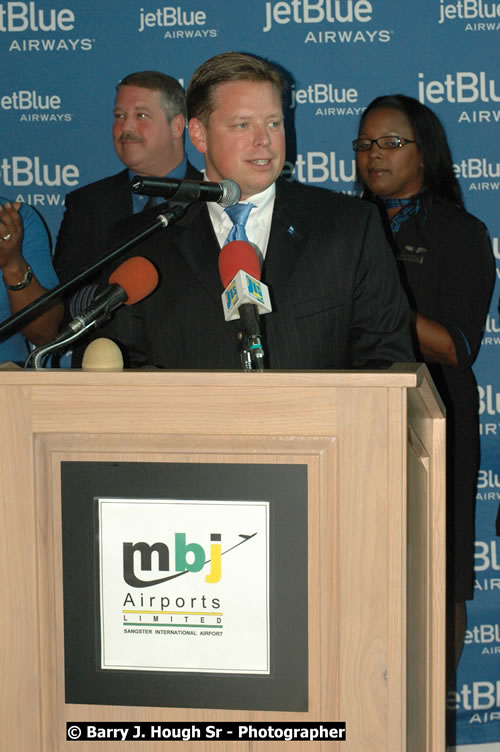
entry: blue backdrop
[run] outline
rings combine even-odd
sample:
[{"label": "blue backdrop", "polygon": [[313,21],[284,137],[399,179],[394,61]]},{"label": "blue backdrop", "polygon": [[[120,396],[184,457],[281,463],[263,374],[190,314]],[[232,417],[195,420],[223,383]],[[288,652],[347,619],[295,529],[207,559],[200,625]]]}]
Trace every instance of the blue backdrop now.
[{"label": "blue backdrop", "polygon": [[[498,160],[500,84],[498,66],[500,3],[487,0],[255,0],[243,3],[220,0],[180,0],[173,6],[150,1],[39,0],[0,3],[0,108],[2,124],[2,151],[0,155],[0,193],[33,204],[44,215],[55,241],[67,191],[122,169],[111,142],[112,111],[115,85],[128,72],[145,69],[160,69],[187,83],[194,68],[211,55],[230,49],[257,53],[283,65],[296,79],[293,93],[296,151],[287,167],[301,181],[349,192],[353,191],[354,163],[351,145],[362,109],[378,94],[401,92],[418,98],[433,109],[445,124],[468,210],[488,224],[498,262],[500,164]],[[485,744],[500,741],[500,540],[494,537],[494,520],[500,497],[500,376],[498,372],[500,337],[497,284],[476,369],[481,398],[482,462],[478,487],[476,585],[456,696],[449,701],[457,710],[458,744]],[[199,155],[187,146],[192,162],[201,167]]]}]

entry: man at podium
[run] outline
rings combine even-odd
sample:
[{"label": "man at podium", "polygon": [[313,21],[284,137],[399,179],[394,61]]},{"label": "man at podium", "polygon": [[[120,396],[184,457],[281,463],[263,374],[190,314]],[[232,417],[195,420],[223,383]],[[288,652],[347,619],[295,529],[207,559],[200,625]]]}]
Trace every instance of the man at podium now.
[{"label": "man at podium", "polygon": [[[265,60],[246,54],[227,52],[209,59],[196,70],[186,91],[190,140],[205,159],[205,179],[212,182],[235,181],[241,190],[238,207],[246,214],[244,221],[235,220],[214,200],[207,204],[196,200],[179,220],[134,247],[133,254],[148,257],[159,269],[161,282],[156,291],[138,305],[121,307],[113,321],[94,335],[114,338],[123,349],[126,366],[135,367],[150,366],[169,369],[240,369],[241,319],[225,322],[221,297],[223,286],[218,269],[218,255],[237,223],[242,241],[250,244],[263,259],[262,280],[270,291],[272,311],[259,318],[266,369],[321,369],[384,368],[395,362],[413,361],[408,322],[408,307],[377,211],[355,198],[285,180],[281,175],[285,159],[285,135],[283,109],[286,86],[281,72]],[[147,213],[153,219],[159,209],[129,218],[121,229],[120,241],[145,226]]]}]

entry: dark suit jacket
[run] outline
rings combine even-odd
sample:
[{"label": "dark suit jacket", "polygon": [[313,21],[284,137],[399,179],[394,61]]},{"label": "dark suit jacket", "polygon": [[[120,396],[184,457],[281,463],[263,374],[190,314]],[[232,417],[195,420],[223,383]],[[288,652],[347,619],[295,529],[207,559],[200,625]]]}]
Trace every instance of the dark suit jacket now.
[{"label": "dark suit jacket", "polygon": [[[125,169],[119,173],[87,185],[69,193],[65,200],[66,208],[58,235],[53,262],[61,283],[67,282],[111,251],[115,246],[112,239],[116,234],[116,227],[132,215],[133,210],[129,171]],[[107,265],[98,272],[85,278],[83,282],[69,289],[65,297],[65,307],[64,324],[72,320],[75,315],[73,311],[73,296],[80,288],[91,288],[103,277],[107,279],[114,265]],[[72,349],[72,367],[79,367],[88,341],[87,335],[76,343]],[[202,174],[188,161],[185,178],[202,180]],[[87,302],[84,306],[81,301],[76,301],[76,311],[87,307],[88,299],[84,298]]]},{"label": "dark suit jacket", "polygon": [[[261,318],[268,367],[275,369],[336,369],[376,367],[413,360],[408,321],[408,305],[400,284],[393,255],[387,244],[377,210],[366,202],[325,190],[287,182],[279,178],[270,235],[262,278],[271,290],[273,312]],[[221,298],[223,289],[218,270],[219,248],[205,204],[197,203],[189,208],[184,217],[137,246],[130,255],[142,255],[153,261],[160,272],[161,284],[149,297],[135,305],[121,307],[112,321],[93,335],[111,337],[120,343],[131,367],[149,365],[170,369],[240,369],[237,336],[239,321],[225,323]],[[147,218],[135,215],[127,223],[127,232]]]},{"label": "dark suit jacket", "polygon": [[[119,173],[92,183],[71,192],[66,196],[65,203],[66,208],[58,234],[53,263],[61,283],[67,282],[83,269],[96,261],[112,249],[111,245],[114,225],[132,214],[132,200],[128,168]],[[185,177],[191,179],[202,179],[202,174],[188,161]]]}]

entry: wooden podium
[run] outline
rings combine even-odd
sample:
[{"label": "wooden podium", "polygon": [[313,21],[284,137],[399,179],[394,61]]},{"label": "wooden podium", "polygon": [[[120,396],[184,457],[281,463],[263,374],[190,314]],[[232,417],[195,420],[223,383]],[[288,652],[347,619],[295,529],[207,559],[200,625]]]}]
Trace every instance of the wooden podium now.
[{"label": "wooden podium", "polygon": [[[445,673],[444,666],[445,582],[445,422],[440,402],[425,366],[407,365],[386,371],[226,373],[144,371],[102,374],[73,371],[0,371],[1,436],[0,481],[2,601],[0,694],[2,749],[29,752],[57,752],[71,748],[66,738],[66,722],[256,721],[346,721],[346,742],[316,742],[312,749],[321,750],[336,744],[346,752],[442,752],[444,748]],[[308,591],[308,711],[292,712],[65,704],[60,462],[90,461],[132,462],[301,464],[307,466]],[[253,742],[197,742],[195,750],[254,750]],[[121,750],[165,749],[163,742],[123,742]],[[76,749],[97,752],[106,742],[80,742]],[[259,742],[255,750],[282,749],[279,742]],[[186,749],[183,742],[170,742],[169,750]]]}]

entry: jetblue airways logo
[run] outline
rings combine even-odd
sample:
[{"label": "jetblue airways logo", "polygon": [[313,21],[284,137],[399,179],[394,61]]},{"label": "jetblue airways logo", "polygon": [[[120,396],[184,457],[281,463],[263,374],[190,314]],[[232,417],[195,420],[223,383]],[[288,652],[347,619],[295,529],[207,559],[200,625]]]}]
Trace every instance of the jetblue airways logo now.
[{"label": "jetblue airways logo", "polygon": [[389,42],[393,32],[387,29],[375,29],[367,26],[373,19],[373,4],[367,0],[290,0],[292,1],[280,0],[276,2],[265,2],[265,22],[263,33],[273,32],[288,24],[294,24],[298,29],[303,28],[305,33],[304,44],[344,44]]},{"label": "jetblue airways logo", "polygon": [[453,103],[495,103],[500,102],[500,91],[497,91],[497,85],[495,79],[489,77],[484,70],[477,73],[470,71],[464,72],[460,71],[453,73],[446,73],[442,79],[426,81],[423,73],[418,73],[418,95],[420,102],[434,104],[446,101]]},{"label": "jetblue airways logo", "polygon": [[203,9],[191,10],[185,10],[179,6],[165,6],[154,10],[145,11],[142,7],[140,10],[138,30],[140,33],[154,29],[163,30],[163,39],[200,39],[213,38],[217,36],[217,29],[207,27],[207,14]]},{"label": "jetblue airways logo", "polygon": [[292,86],[291,93],[291,109],[295,108],[297,104],[354,104],[358,102],[359,95],[357,89],[353,88],[339,87],[335,86],[331,83],[315,83],[299,90]]},{"label": "jetblue airways logo", "polygon": [[308,152],[304,155],[298,154],[294,165],[288,162],[285,163],[285,169],[289,175],[293,173],[299,182],[318,183],[323,183],[329,180],[334,183],[342,182],[351,184],[355,180],[356,172],[355,160],[350,158],[345,160],[338,158],[336,152]]},{"label": "jetblue airways logo", "polygon": [[59,186],[66,186],[73,187],[79,184],[79,171],[76,165],[68,164],[64,165],[56,164],[50,165],[42,162],[39,156],[32,158],[25,156],[14,156],[10,158],[4,157],[0,163],[0,180],[6,186],[46,186],[50,187]]},{"label": "jetblue airways logo", "polygon": [[438,23],[441,24],[448,20],[454,20],[456,19],[469,21],[478,19],[491,21],[500,18],[500,5],[496,2],[488,2],[485,0],[458,0],[455,2],[446,2],[446,0],[440,0],[439,19]]},{"label": "jetblue airways logo", "polygon": [[75,16],[72,10],[67,8],[58,10],[45,8],[38,8],[36,2],[9,2],[5,4],[0,4],[0,31],[17,32],[31,31],[36,32],[70,31],[74,29]]},{"label": "jetblue airways logo", "polygon": [[17,116],[19,112],[19,121],[23,122],[68,122],[72,120],[72,114],[61,112],[62,101],[60,96],[53,94],[42,94],[35,90],[17,90],[0,96],[0,109],[12,113]]},{"label": "jetblue airways logo", "polygon": [[492,385],[489,384],[484,387],[478,385],[479,399],[479,415],[487,414],[485,415],[496,415],[500,414],[500,394],[494,390]]},{"label": "jetblue airways logo", "polygon": [[35,1],[29,2],[14,2],[0,3],[0,32],[8,32],[14,36],[8,44],[8,52],[21,52],[38,53],[88,51],[94,47],[95,39],[76,37],[70,38],[64,34],[75,31],[75,14],[70,8],[42,8]]},{"label": "jetblue airways logo", "polygon": [[293,0],[289,2],[279,0],[279,2],[266,2],[266,23],[262,31],[266,32],[271,29],[273,22],[282,25],[292,22],[298,24],[341,23],[351,23],[355,22],[366,23],[372,21],[372,4],[366,0]]},{"label": "jetblue airways logo", "polygon": [[162,27],[169,27],[178,26],[180,27],[205,26],[207,18],[206,13],[202,10],[194,10],[186,11],[179,7],[164,7],[162,8],[157,8],[156,11],[145,12],[141,7],[140,12],[140,18],[138,31],[141,32],[147,28]]}]

